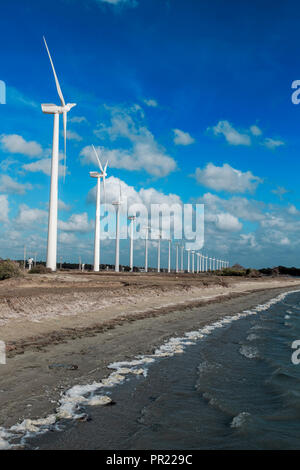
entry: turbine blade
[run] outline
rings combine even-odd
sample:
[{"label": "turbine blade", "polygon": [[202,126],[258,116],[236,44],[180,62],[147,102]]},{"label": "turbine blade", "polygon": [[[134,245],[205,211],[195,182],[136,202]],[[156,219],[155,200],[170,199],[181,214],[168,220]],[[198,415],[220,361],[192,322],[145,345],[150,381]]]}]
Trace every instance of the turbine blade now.
[{"label": "turbine blade", "polygon": [[97,159],[100,169],[100,170],[103,174],[103,168],[97,152],[93,144],[92,146]]},{"label": "turbine blade", "polygon": [[104,172],[106,172],[108,165],[108,159],[107,161],[104,168]]},{"label": "turbine blade", "polygon": [[64,180],[65,182],[66,172],[66,154],[67,136],[67,113],[65,110],[63,113],[63,118],[64,136]]},{"label": "turbine blade", "polygon": [[106,206],[106,179],[104,175],[103,177],[103,181],[104,197],[104,203]]},{"label": "turbine blade", "polygon": [[48,54],[52,68],[56,84],[57,91],[61,101],[62,106],[65,106],[65,102],[60,86],[56,73],[53,62],[51,56],[46,40],[44,36],[43,37],[43,38]]}]

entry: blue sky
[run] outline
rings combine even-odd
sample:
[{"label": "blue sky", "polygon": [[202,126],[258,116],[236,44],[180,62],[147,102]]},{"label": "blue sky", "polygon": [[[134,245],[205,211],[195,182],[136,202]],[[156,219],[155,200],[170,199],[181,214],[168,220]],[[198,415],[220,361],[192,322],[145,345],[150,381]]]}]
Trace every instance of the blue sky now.
[{"label": "blue sky", "polygon": [[[103,158],[109,157],[110,192],[115,191],[116,177],[124,183],[124,192],[143,202],[175,201],[204,203],[206,216],[204,252],[249,266],[299,265],[300,192],[298,183],[300,143],[299,132],[300,107],[291,102],[292,82],[300,78],[299,39],[300,8],[296,1],[279,2],[262,1],[132,0],[55,0],[51,2],[10,0],[1,2],[0,26],[1,52],[0,78],[7,85],[7,104],[0,106],[0,236],[0,257],[22,257],[24,242],[31,253],[37,252],[39,258],[45,258],[49,188],[49,161],[52,139],[52,118],[41,113],[40,103],[59,103],[49,62],[42,40],[46,36],[66,100],[78,104],[69,114],[68,173],[65,184],[61,179],[59,185],[60,210],[59,255],[70,261],[82,256],[86,262],[92,262],[94,203],[93,181],[88,175],[95,167],[90,149],[91,143],[102,149]],[[102,246],[102,262],[113,262],[113,245],[108,243]],[[123,242],[120,262],[128,263],[127,244]],[[143,247],[137,244],[136,263],[142,263]],[[153,245],[151,264],[155,264],[155,245]],[[166,264],[166,242],[162,264]]]}]

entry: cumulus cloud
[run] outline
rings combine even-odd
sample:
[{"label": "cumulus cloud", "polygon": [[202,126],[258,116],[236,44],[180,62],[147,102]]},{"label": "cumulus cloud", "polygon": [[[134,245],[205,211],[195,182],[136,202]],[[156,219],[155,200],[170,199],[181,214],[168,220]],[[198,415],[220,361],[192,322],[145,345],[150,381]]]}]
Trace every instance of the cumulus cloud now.
[{"label": "cumulus cloud", "polygon": [[271,149],[276,149],[276,148],[284,145],[284,142],[280,140],[275,140],[271,138],[266,138],[263,142],[262,144],[268,148]]},{"label": "cumulus cloud", "polygon": [[174,143],[177,145],[181,145],[185,146],[190,145],[195,142],[194,138],[187,132],[185,132],[179,129],[173,129],[174,135]]},{"label": "cumulus cloud", "polygon": [[[39,172],[44,173],[44,174],[49,176],[51,173],[51,158],[46,158],[44,159],[38,160],[32,163],[22,165],[22,167],[25,171],[32,172]],[[64,174],[64,169],[63,165],[59,164],[59,176],[63,176]]]},{"label": "cumulus cloud", "polygon": [[300,212],[294,205],[290,205],[288,209],[289,214],[293,215],[297,215],[300,214]]},{"label": "cumulus cloud", "polygon": [[216,224],[217,229],[224,231],[239,231],[242,229],[242,225],[239,221],[238,218],[228,213],[222,213],[216,215],[215,226]]},{"label": "cumulus cloud", "polygon": [[85,123],[88,122],[86,118],[87,117],[81,116],[76,116],[69,118],[69,122],[71,123],[75,123],[79,124],[85,122]]},{"label": "cumulus cloud", "polygon": [[67,204],[63,201],[62,200],[58,200],[58,209],[64,211],[69,211],[71,208],[71,206]]},{"label": "cumulus cloud", "polygon": [[16,134],[6,135],[0,135],[0,142],[3,150],[15,154],[20,154],[25,155],[32,158],[42,156],[43,150],[41,146],[38,142],[34,141],[27,141],[21,136]]},{"label": "cumulus cloud", "polygon": [[262,132],[260,128],[256,125],[252,125],[251,127],[250,125],[250,131],[254,136],[258,136],[262,135]]},{"label": "cumulus cloud", "polygon": [[254,176],[251,171],[243,172],[233,168],[228,164],[224,164],[220,167],[216,166],[212,163],[208,163],[204,169],[197,168],[195,175],[197,182],[205,186],[213,189],[217,191],[226,191],[232,193],[237,193],[254,192],[258,185],[263,180],[258,177]]},{"label": "cumulus cloud", "polygon": [[213,127],[212,128],[213,133],[217,136],[219,135],[223,135],[228,143],[231,145],[236,145],[234,146],[242,145],[247,146],[251,145],[251,141],[250,137],[246,133],[240,132],[233,127],[227,120],[222,120],[224,121],[219,121],[217,125]]},{"label": "cumulus cloud", "polygon": [[92,228],[92,223],[88,221],[88,216],[87,212],[83,212],[85,213],[76,214],[72,214],[67,221],[62,221],[60,220],[58,224],[59,229],[65,232],[83,232],[81,233],[89,232]]},{"label": "cumulus cloud", "polygon": [[9,208],[9,204],[7,195],[0,195],[0,222],[8,222]]},{"label": "cumulus cloud", "polygon": [[109,4],[115,6],[120,6],[135,7],[138,5],[138,1],[136,0],[96,0],[96,2],[100,3],[104,3]]},{"label": "cumulus cloud", "polygon": [[25,194],[26,191],[32,189],[32,185],[29,183],[25,183],[23,184],[18,182],[9,176],[7,175],[1,175],[0,178],[0,191],[3,192],[13,194]]},{"label": "cumulus cloud", "polygon": [[28,228],[36,229],[39,224],[44,223],[47,221],[48,217],[48,212],[40,209],[32,208],[25,204],[20,204],[18,214],[15,220],[16,223],[23,226],[23,227]]},{"label": "cumulus cloud", "polygon": [[288,192],[290,191],[285,188],[281,186],[278,186],[276,189],[272,190],[272,193],[276,194],[279,198],[281,200],[283,200],[283,196],[288,193],[290,193]]},{"label": "cumulus cloud", "polygon": [[263,131],[256,125],[252,125],[247,129],[239,130],[233,127],[233,126],[230,122],[226,120],[222,120],[215,126],[208,128],[208,131],[212,131],[216,136],[223,135],[228,144],[236,146],[242,145],[243,146],[249,146],[255,143],[261,144],[267,148],[271,149],[275,149],[280,146],[285,145],[283,141],[274,139],[267,137],[263,139],[262,137]]},{"label": "cumulus cloud", "polygon": [[157,107],[158,105],[157,101],[154,99],[144,99],[144,103],[149,107]]},{"label": "cumulus cloud", "polygon": [[[110,114],[110,125],[106,127],[101,125],[95,132],[99,138],[104,138],[108,136],[111,141],[119,141],[123,146],[113,149],[98,147],[104,161],[109,160],[109,166],[114,168],[123,169],[130,171],[145,171],[151,175],[157,177],[164,177],[176,169],[177,166],[175,160],[167,154],[164,148],[157,143],[153,135],[144,124],[143,120],[144,116],[142,110],[139,105],[135,105],[130,108],[119,108],[121,107],[110,108],[106,107]],[[80,154],[82,164],[97,164],[91,145],[83,148]],[[128,143],[130,148],[124,148],[124,142]]]},{"label": "cumulus cloud", "polygon": [[75,131],[67,130],[67,139],[71,140],[76,141],[78,142],[83,140],[81,136],[76,132]]}]

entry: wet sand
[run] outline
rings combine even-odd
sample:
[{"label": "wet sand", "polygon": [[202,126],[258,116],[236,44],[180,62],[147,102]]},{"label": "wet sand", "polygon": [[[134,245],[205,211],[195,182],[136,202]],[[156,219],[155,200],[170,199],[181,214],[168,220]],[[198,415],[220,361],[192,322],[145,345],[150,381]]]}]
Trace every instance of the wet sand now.
[{"label": "wet sand", "polygon": [[[103,378],[111,373],[106,367],[110,362],[130,359],[139,354],[148,354],[170,337],[201,327],[229,314],[233,314],[266,301],[281,292],[300,288],[300,280],[287,278],[257,279],[218,278],[214,276],[164,275],[73,275],[68,274],[28,277],[19,282],[13,281],[0,284],[0,339],[7,342],[8,352],[7,364],[0,367],[0,426],[7,428],[26,418],[33,418],[46,416],[53,411],[62,392],[75,384],[86,384]],[[48,367],[59,363],[62,367]],[[73,369],[67,365],[77,366]]]}]

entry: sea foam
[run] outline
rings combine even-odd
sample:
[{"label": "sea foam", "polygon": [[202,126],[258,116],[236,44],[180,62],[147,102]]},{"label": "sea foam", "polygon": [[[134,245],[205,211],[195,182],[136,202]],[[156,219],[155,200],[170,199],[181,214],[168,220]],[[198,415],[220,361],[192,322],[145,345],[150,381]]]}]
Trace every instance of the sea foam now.
[{"label": "sea foam", "polygon": [[[300,292],[300,289],[279,294],[278,296],[265,303],[257,306],[251,310],[245,310],[232,316],[228,315],[223,318],[203,327],[198,330],[186,332],[183,337],[172,337],[155,350],[153,354],[136,356],[132,361],[124,361],[111,363],[107,367],[114,370],[108,377],[103,379],[99,382],[83,385],[76,385],[62,393],[55,413],[45,418],[32,420],[27,418],[22,422],[13,426],[10,429],[0,428],[0,450],[16,447],[19,444],[11,443],[17,441],[23,443],[29,438],[46,432],[58,424],[61,419],[79,419],[86,415],[82,410],[82,406],[103,406],[111,404],[112,400],[109,396],[105,394],[105,389],[110,389],[123,383],[129,375],[147,375],[148,368],[158,359],[172,356],[183,353],[186,347],[193,345],[197,341],[206,337],[214,331],[242,318],[267,310],[273,305],[281,301],[289,294]],[[255,357],[255,350],[243,350],[241,353],[247,357]],[[236,427],[238,419],[233,421],[232,426]]]}]

